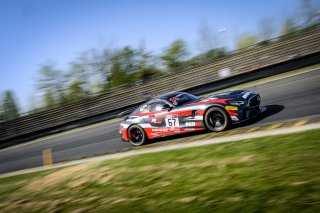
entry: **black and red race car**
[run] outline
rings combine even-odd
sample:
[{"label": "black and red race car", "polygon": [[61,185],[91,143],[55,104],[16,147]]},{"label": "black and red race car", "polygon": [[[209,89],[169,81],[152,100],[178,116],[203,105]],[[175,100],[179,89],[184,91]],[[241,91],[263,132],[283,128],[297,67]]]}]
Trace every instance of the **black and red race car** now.
[{"label": "black and red race car", "polygon": [[260,103],[260,95],[256,93],[244,90],[237,90],[216,95],[209,96],[204,98],[200,98],[188,93],[182,92],[174,92],[159,96],[143,104],[136,109],[128,116],[124,120],[120,125],[120,133],[123,140],[129,142],[134,145],[143,145],[147,140],[159,137],[207,129],[214,132],[219,132],[225,130],[230,124],[240,122],[254,117],[261,112]]}]

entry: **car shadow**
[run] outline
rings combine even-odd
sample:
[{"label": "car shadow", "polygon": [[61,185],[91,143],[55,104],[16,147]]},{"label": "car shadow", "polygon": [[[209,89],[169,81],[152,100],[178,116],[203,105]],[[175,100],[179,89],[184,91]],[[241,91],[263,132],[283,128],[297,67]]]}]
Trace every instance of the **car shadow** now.
[{"label": "car shadow", "polygon": [[258,116],[252,119],[236,124],[235,124],[229,129],[234,129],[247,126],[252,125],[259,122],[264,119],[268,117],[272,116],[280,112],[284,109],[284,106],[282,105],[266,105],[262,107],[266,107],[266,110],[258,115]]},{"label": "car shadow", "polygon": [[[257,116],[256,117],[246,121],[236,124],[232,125],[227,131],[230,130],[248,126],[252,125],[266,118],[274,115],[280,112],[284,109],[284,106],[282,105],[278,105],[274,104],[276,105],[266,105],[262,107],[265,107],[265,111],[261,113]],[[147,144],[152,144],[157,142],[164,142],[180,138],[185,138],[193,136],[205,134],[209,132],[211,132],[207,130],[203,130],[199,131],[187,133],[184,133],[175,135],[167,136],[153,139]]]}]

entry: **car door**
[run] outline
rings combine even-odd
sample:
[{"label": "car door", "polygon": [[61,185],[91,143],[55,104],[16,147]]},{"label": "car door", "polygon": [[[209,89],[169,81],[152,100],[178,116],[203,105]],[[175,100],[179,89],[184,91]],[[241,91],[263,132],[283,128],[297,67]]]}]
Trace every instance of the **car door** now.
[{"label": "car door", "polygon": [[165,101],[161,101],[156,103],[156,109],[157,113],[155,114],[156,118],[160,118],[165,121],[162,123],[164,124],[163,133],[168,135],[173,134],[180,133],[180,124],[179,117],[178,113],[174,110],[175,106],[169,104],[171,103]]},{"label": "car door", "polygon": [[158,100],[160,101],[155,101],[151,103],[149,103],[150,105],[150,112],[148,120],[148,122],[152,127],[151,132],[151,136],[154,137],[164,136],[166,135],[173,134],[174,130],[174,128],[179,126],[179,121],[176,116],[170,114],[169,112],[171,108],[170,104],[164,101]]}]

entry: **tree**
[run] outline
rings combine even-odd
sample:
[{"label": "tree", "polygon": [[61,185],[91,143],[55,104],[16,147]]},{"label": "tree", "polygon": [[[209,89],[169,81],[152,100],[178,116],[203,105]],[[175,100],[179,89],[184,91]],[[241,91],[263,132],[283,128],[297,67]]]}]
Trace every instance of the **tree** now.
[{"label": "tree", "polygon": [[29,115],[34,113],[38,111],[38,109],[39,111],[41,107],[39,105],[39,101],[37,96],[35,95],[37,94],[31,94],[30,96],[29,94],[28,100],[28,104],[27,108],[28,112],[27,111],[28,115]]},{"label": "tree", "polygon": [[156,62],[155,58],[151,53],[146,51],[143,44],[142,43],[136,52],[135,63],[135,68],[136,68],[134,76],[135,80],[139,80],[146,81],[152,78],[152,76],[157,74],[161,72],[160,70],[156,68]]},{"label": "tree", "polygon": [[214,30],[210,29],[207,23],[208,22],[202,22],[202,24],[200,26],[198,33],[199,37],[198,44],[198,49],[202,52],[200,53],[204,53],[216,48],[219,46],[219,38],[218,33],[215,33]]},{"label": "tree", "polygon": [[58,102],[51,91],[49,91],[49,90],[45,92],[43,96],[43,100],[45,107],[51,108],[55,107],[58,103]]},{"label": "tree", "polygon": [[74,81],[69,85],[68,92],[68,101],[73,102],[79,101],[84,98],[87,97],[88,93],[82,88],[83,83],[78,81]]},{"label": "tree", "polygon": [[144,45],[145,44],[141,43],[139,48],[136,51],[136,66],[137,70],[140,70],[156,66],[156,58],[150,53],[152,52],[148,52],[144,46]]},{"label": "tree", "polygon": [[275,32],[274,21],[272,18],[264,18],[260,20],[258,25],[259,27],[259,36],[261,41],[264,41],[272,39]]},{"label": "tree", "polygon": [[110,87],[114,87],[133,82],[135,80],[134,77],[134,70],[135,72],[137,68],[136,61],[136,50],[135,50],[129,46],[126,46],[120,50],[114,51],[111,61],[111,69],[110,74],[108,77],[108,84]]},{"label": "tree", "polygon": [[166,48],[161,58],[164,62],[167,67],[167,71],[168,70],[172,72],[175,71],[182,66],[183,62],[183,61],[189,53],[188,52],[185,42],[182,40],[176,40],[170,44],[168,48]]},{"label": "tree", "polygon": [[98,87],[102,87],[104,91],[105,90],[110,87],[114,87],[134,81],[135,79],[128,76],[134,76],[135,71],[138,69],[137,64],[137,51],[129,46],[126,46],[121,49],[116,50],[104,49],[102,51],[94,50],[92,51],[91,58],[92,62],[90,64],[95,72],[99,74],[101,80],[101,85]]},{"label": "tree", "polygon": [[62,71],[56,68],[54,63],[52,62],[48,62],[48,63],[41,65],[39,70],[39,77],[36,79],[37,83],[37,89],[43,92],[44,96],[44,105],[47,107],[52,107],[54,103],[55,104],[61,104],[68,100],[67,99],[65,93],[67,78],[66,80],[66,75],[64,75]]},{"label": "tree", "polygon": [[210,50],[204,53],[198,55],[192,58],[188,61],[188,64],[193,65],[197,65],[205,63],[211,62],[226,55],[226,52],[224,48],[217,48]]},{"label": "tree", "polygon": [[152,55],[145,51],[144,47],[140,47],[139,49],[135,49],[129,46],[126,46],[120,50],[114,51],[111,68],[110,74],[108,78],[108,84],[110,87],[114,87],[125,84],[131,83],[137,81],[142,80],[142,81],[150,79],[152,75],[159,73],[159,70],[155,66],[155,65],[152,61]]},{"label": "tree", "polygon": [[121,69],[121,65],[119,61],[119,58],[115,57],[113,60],[111,71],[111,73],[108,79],[110,87],[115,87],[126,84],[130,82],[130,79],[128,75],[125,71]]},{"label": "tree", "polygon": [[4,92],[2,104],[2,111],[4,120],[9,120],[14,119],[19,117],[19,110],[16,103],[13,92],[9,90]]},{"label": "tree", "polygon": [[96,85],[104,91],[108,88],[108,83],[109,76],[111,72],[112,62],[112,58],[114,57],[115,51],[112,50],[107,48],[105,48],[101,50],[92,49],[90,53],[88,53],[89,56],[87,64],[93,75],[98,75],[97,79],[96,80]]},{"label": "tree", "polygon": [[133,73],[137,68],[136,60],[137,52],[136,50],[135,50],[129,46],[126,46],[116,53],[114,57],[115,57],[119,58],[117,59],[120,65],[122,70],[128,74]]},{"label": "tree", "polygon": [[238,41],[237,45],[237,49],[241,49],[254,45],[257,41],[257,40],[256,36],[248,34],[248,33],[244,34],[243,34]]},{"label": "tree", "polygon": [[91,80],[93,72],[92,71],[90,68],[88,59],[86,53],[82,53],[77,59],[69,64],[69,70],[67,74],[68,75],[66,75],[70,82],[75,81],[81,84],[81,85],[85,90],[89,92],[91,88]]},{"label": "tree", "polygon": [[319,1],[305,0],[301,0],[301,7],[299,8],[300,14],[301,12],[302,26],[304,27],[308,27],[312,25],[316,24],[320,22],[320,6]]},{"label": "tree", "polygon": [[1,123],[4,119],[4,115],[3,102],[4,101],[1,93],[0,96],[0,121]]},{"label": "tree", "polygon": [[285,21],[280,31],[280,34],[281,36],[289,34],[295,32],[297,29],[293,20],[288,19],[286,20]]},{"label": "tree", "polygon": [[155,67],[147,67],[136,71],[134,75],[136,75],[133,77],[137,80],[142,80],[142,82],[146,81],[151,79],[152,77],[153,76],[160,73],[161,71]]}]

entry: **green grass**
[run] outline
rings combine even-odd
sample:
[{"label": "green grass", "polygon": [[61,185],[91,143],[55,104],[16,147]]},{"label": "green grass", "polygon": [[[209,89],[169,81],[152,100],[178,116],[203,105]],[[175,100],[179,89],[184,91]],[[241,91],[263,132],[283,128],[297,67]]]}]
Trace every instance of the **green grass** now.
[{"label": "green grass", "polygon": [[95,212],[320,212],[320,130],[313,130],[308,132],[228,143],[141,155],[120,159],[80,165],[49,171],[0,179],[0,212],[68,212],[72,211]]}]

